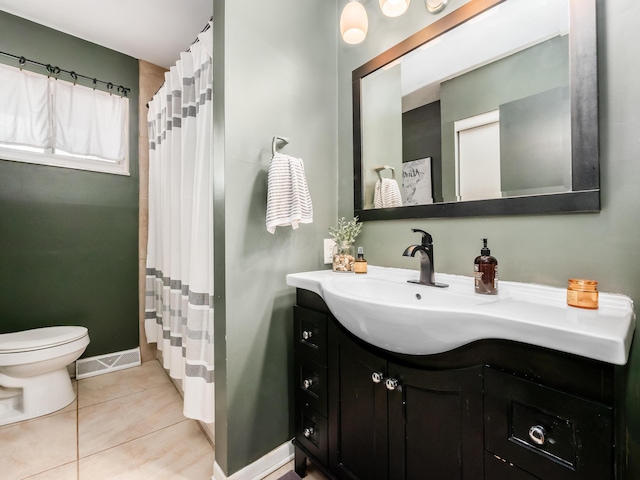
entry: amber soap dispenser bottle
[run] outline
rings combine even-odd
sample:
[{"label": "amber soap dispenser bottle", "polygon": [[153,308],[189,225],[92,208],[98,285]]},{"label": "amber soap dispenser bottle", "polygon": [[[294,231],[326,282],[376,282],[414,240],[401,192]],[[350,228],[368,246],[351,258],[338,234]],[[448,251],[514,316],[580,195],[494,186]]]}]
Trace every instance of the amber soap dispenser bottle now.
[{"label": "amber soap dispenser bottle", "polygon": [[498,264],[497,259],[490,255],[490,250],[487,246],[487,239],[484,238],[480,256],[476,256],[474,263],[474,273],[475,293],[479,294],[494,295],[498,294]]}]

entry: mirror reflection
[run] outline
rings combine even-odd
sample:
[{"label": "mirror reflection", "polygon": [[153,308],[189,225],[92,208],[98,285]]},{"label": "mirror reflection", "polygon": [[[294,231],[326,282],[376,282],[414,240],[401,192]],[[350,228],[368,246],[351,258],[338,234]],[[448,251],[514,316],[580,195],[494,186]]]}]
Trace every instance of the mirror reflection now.
[{"label": "mirror reflection", "polygon": [[569,29],[569,0],[507,0],[364,77],[361,83],[362,192],[364,209],[382,208],[568,192],[572,191],[571,116]]}]

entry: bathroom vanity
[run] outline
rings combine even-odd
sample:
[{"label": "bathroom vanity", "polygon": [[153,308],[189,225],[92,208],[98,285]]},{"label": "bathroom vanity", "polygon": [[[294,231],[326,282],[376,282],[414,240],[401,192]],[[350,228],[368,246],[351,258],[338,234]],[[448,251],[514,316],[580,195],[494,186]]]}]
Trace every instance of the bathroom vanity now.
[{"label": "bathroom vanity", "polygon": [[[332,478],[369,480],[458,479],[507,479],[511,480],[584,479],[603,480],[624,478],[624,369],[635,325],[633,306],[627,297],[603,294],[599,311],[585,311],[566,306],[562,299],[563,289],[502,282],[499,297],[489,303],[473,294],[472,278],[438,274],[438,279],[451,284],[451,291],[406,283],[416,271],[371,267],[368,277],[324,271],[287,275],[287,284],[297,287],[297,304],[294,308],[295,468],[304,477],[307,458]],[[351,307],[362,312],[360,316],[334,300],[336,284],[353,300]],[[413,333],[414,345],[403,351],[403,328]],[[395,308],[408,308],[383,326],[379,323]],[[545,314],[536,327],[530,318]],[[386,282],[386,288],[376,291],[376,282]],[[460,346],[452,343],[451,336],[462,338]],[[428,353],[414,353],[422,344]],[[544,336],[550,337],[552,348],[545,344]],[[417,309],[417,323],[409,320]],[[577,350],[585,342],[589,351]],[[386,330],[390,342],[383,346]]]}]

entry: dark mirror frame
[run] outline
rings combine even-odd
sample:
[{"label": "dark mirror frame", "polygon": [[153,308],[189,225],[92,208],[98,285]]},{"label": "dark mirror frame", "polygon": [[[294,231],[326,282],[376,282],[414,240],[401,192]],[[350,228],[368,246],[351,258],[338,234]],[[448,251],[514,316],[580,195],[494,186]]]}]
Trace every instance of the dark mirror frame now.
[{"label": "dark mirror frame", "polygon": [[598,106],[596,0],[570,0],[570,26],[569,43],[571,104],[572,192],[471,201],[438,203],[423,205],[377,209],[363,209],[361,110],[361,82],[364,77],[422,45],[473,18],[490,8],[507,0],[473,0],[435,22],[353,71],[352,78],[353,108],[354,172],[354,213],[362,221],[419,218],[484,216],[493,215],[536,214],[600,211]]}]

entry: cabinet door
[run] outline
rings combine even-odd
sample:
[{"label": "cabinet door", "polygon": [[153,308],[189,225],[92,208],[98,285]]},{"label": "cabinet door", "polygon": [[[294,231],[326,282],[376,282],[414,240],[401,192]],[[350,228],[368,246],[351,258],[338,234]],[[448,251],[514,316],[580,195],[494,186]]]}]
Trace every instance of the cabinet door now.
[{"label": "cabinet door", "polygon": [[386,371],[386,361],[365,350],[349,339],[332,322],[329,327],[329,430],[329,462],[332,473],[340,479],[383,480],[388,479],[387,420],[387,392],[383,382],[375,383],[372,379],[372,374]]},{"label": "cabinet door", "polygon": [[397,379],[398,387],[389,393],[388,401],[389,415],[389,475],[395,480],[445,479],[450,480],[476,480],[484,477],[483,427],[482,366],[456,370],[436,371],[409,368],[389,363],[388,370],[390,378]]}]

